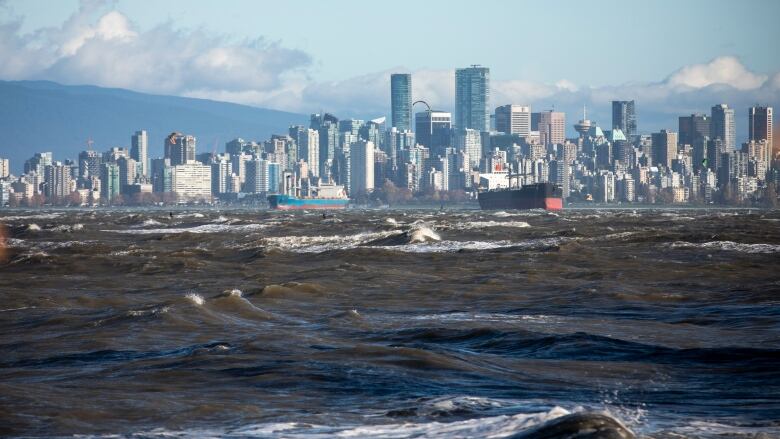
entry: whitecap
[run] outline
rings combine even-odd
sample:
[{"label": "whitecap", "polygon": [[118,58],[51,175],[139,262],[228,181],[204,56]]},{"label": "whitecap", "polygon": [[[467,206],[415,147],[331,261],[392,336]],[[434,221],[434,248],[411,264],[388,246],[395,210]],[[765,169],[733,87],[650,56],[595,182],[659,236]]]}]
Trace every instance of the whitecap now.
[{"label": "whitecap", "polygon": [[188,233],[198,234],[213,233],[234,233],[239,232],[243,233],[257,231],[269,227],[267,224],[247,224],[241,225],[219,224],[206,224],[192,227],[168,228],[142,229],[108,230],[102,230],[105,232],[110,232],[126,234],[165,234]]},{"label": "whitecap", "polygon": [[479,251],[480,250],[491,250],[516,246],[514,242],[508,241],[450,241],[447,240],[443,241],[424,243],[411,243],[406,245],[392,246],[379,246],[375,248],[381,248],[386,250],[413,253],[442,253],[455,252],[463,250]]},{"label": "whitecap", "polygon": [[34,223],[32,223],[27,226],[27,231],[36,232],[41,230],[41,227]]},{"label": "whitecap", "polygon": [[164,224],[160,222],[153,219],[147,219],[142,222],[142,223],[137,226],[140,227],[148,227],[161,226]]},{"label": "whitecap", "polygon": [[490,241],[443,241],[427,243],[413,243],[406,245],[377,247],[389,250],[414,253],[442,253],[462,251],[483,251],[500,249],[505,248],[511,248],[519,250],[538,250],[556,246],[562,243],[571,240],[575,238],[541,238],[517,242],[508,240]]},{"label": "whitecap", "polygon": [[42,214],[20,215],[15,215],[0,217],[0,221],[16,221],[20,220],[43,219],[52,219],[57,218],[63,214],[61,213],[46,213]]},{"label": "whitecap", "polygon": [[77,223],[76,224],[70,225],[61,225],[53,227],[49,229],[50,231],[71,233],[70,232],[83,230],[84,226],[83,224]]},{"label": "whitecap", "polygon": [[422,226],[412,229],[409,233],[409,243],[420,243],[434,241],[440,241],[441,237],[429,227]]},{"label": "whitecap", "polygon": [[488,323],[506,323],[510,324],[527,323],[549,324],[562,322],[564,320],[559,317],[538,314],[534,315],[518,314],[496,313],[453,312],[452,313],[423,314],[410,317],[411,320],[421,320],[425,321],[430,320],[442,322],[465,322]]},{"label": "whitecap", "polygon": [[461,230],[476,229],[494,227],[526,228],[531,227],[530,224],[524,221],[494,221],[491,220],[487,221],[472,221],[453,225],[452,228]]},{"label": "whitecap", "polygon": [[134,317],[138,317],[150,315],[162,314],[166,313],[170,310],[170,306],[163,306],[159,307],[156,307],[148,309],[136,310],[131,310],[127,312],[127,316]]},{"label": "whitecap", "polygon": [[244,427],[230,432],[226,436],[247,436],[300,438],[313,437],[343,437],[402,438],[414,437],[437,438],[462,437],[505,437],[571,413],[560,407],[555,407],[548,411],[476,418],[451,422],[411,422],[373,425],[331,426],[294,423],[284,423],[262,424]]},{"label": "whitecap", "polygon": [[683,241],[677,241],[666,246],[675,249],[698,249],[742,252],[752,254],[767,254],[780,252],[780,245],[768,244],[747,244],[730,241],[713,241],[701,243],[694,243]]},{"label": "whitecap", "polygon": [[364,243],[403,233],[403,230],[391,230],[382,232],[368,232],[351,235],[309,236],[292,236],[270,237],[266,238],[265,241],[269,247],[301,253],[317,253],[334,250],[341,250],[355,248]]},{"label": "whitecap", "polygon": [[780,437],[780,427],[775,426],[769,427],[759,426],[739,425],[739,426],[710,421],[701,421],[698,420],[689,422],[687,425],[672,427],[668,431],[678,437],[703,437],[724,438],[728,437],[735,438],[767,438]]},{"label": "whitecap", "polygon": [[185,299],[186,298],[196,305],[201,306],[205,303],[205,301],[203,297],[196,293],[190,292],[185,295]]}]

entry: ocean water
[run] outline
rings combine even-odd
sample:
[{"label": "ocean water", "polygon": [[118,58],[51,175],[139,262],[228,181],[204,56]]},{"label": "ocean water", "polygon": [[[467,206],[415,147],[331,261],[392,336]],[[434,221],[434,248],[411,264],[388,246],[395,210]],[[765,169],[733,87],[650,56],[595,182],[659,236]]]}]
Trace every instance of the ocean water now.
[{"label": "ocean water", "polygon": [[607,416],[643,438],[780,438],[780,212],[755,210],[594,210],[485,212],[473,210],[351,210],[323,215],[319,212],[284,213],[252,210],[179,210],[172,219],[167,210],[2,210],[0,216],[0,364],[0,435],[9,436],[318,438],[323,437],[504,437],[537,431],[571,414]]}]

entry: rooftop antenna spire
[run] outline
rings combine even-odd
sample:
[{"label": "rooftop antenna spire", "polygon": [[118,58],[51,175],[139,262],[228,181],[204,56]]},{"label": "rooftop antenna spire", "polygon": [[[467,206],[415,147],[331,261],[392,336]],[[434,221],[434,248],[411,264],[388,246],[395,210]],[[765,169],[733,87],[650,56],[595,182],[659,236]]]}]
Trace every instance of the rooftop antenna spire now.
[{"label": "rooftop antenna spire", "polygon": [[583,108],[583,120],[587,120],[586,113],[586,106],[584,103]]}]

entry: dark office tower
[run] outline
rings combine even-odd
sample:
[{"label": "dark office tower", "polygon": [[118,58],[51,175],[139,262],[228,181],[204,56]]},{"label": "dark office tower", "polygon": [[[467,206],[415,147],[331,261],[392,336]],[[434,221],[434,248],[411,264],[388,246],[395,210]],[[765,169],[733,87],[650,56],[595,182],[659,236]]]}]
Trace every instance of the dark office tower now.
[{"label": "dark office tower", "polygon": [[634,136],[637,136],[637,125],[635,107],[635,103],[632,99],[631,101],[612,101],[612,129],[617,128],[622,131],[629,142],[633,142]]},{"label": "dark office tower", "polygon": [[179,133],[172,133],[165,139],[164,148],[165,153],[164,157],[170,159],[170,165],[174,166],[188,163],[196,160],[196,138],[191,135],[186,135]]},{"label": "dark office tower", "polygon": [[411,74],[401,74],[391,74],[391,117],[392,127],[396,127],[400,131],[411,130],[412,104],[412,81]]},{"label": "dark office tower", "polygon": [[541,113],[539,112],[532,112],[531,115],[531,120],[530,131],[539,131],[539,122],[541,118]]},{"label": "dark office tower", "polygon": [[699,114],[691,114],[693,115],[679,117],[679,143],[682,145],[694,145],[698,139],[705,137],[709,138],[711,129],[710,124],[711,119],[708,116]]},{"label": "dark office tower", "polygon": [[729,153],[734,151],[736,143],[735,120],[734,110],[730,108],[725,104],[720,104],[712,107],[711,112],[711,128],[710,135],[711,139],[721,139],[723,143],[721,153]]},{"label": "dark office tower", "polygon": [[490,95],[489,86],[490,69],[473,64],[470,68],[456,69],[456,95],[454,127],[459,130],[474,129],[480,131],[489,131],[490,127],[489,99]]},{"label": "dark office tower", "polygon": [[416,142],[424,146],[430,150],[431,156],[435,157],[439,154],[443,154],[445,148],[451,146],[451,138],[452,118],[451,113],[433,110],[434,111],[417,112],[415,118],[415,130]]},{"label": "dark office tower", "polygon": [[653,164],[665,166],[670,169],[673,161],[677,155],[677,133],[662,130],[658,133],[652,133]]},{"label": "dark office tower", "polygon": [[323,116],[322,115],[317,113],[314,113],[310,115],[310,123],[309,128],[312,129],[317,130],[319,129],[321,125],[323,120]]},{"label": "dark office tower", "polygon": [[225,144],[225,150],[227,154],[233,155],[237,155],[242,153],[247,143],[244,139],[240,138],[235,138]]},{"label": "dark office tower", "polygon": [[773,108],[756,106],[749,109],[749,123],[748,127],[749,131],[749,140],[760,142],[762,139],[767,141],[769,152],[773,153]]}]

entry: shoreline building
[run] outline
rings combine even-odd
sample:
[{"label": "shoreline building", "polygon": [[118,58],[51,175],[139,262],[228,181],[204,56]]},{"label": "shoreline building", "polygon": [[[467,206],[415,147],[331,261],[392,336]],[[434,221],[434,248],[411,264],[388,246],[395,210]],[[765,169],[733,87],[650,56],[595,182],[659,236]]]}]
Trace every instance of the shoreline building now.
[{"label": "shoreline building", "polygon": [[375,147],[373,142],[364,140],[360,140],[350,145],[349,158],[350,171],[349,186],[349,195],[354,196],[361,193],[368,193],[374,190],[374,172],[375,164],[374,149]]},{"label": "shoreline building", "polygon": [[171,174],[172,178],[171,190],[178,196],[187,199],[210,199],[212,186],[211,177],[211,166],[196,162],[172,166]]}]

